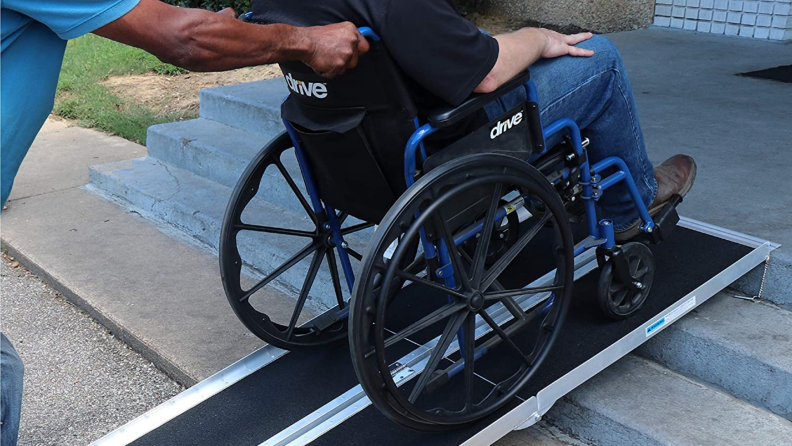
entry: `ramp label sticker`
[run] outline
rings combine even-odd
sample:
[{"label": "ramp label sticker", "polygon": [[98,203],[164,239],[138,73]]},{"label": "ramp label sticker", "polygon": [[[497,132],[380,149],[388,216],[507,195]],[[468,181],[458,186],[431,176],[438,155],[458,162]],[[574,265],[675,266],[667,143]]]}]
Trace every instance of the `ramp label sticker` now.
[{"label": "ramp label sticker", "polygon": [[646,328],[646,337],[648,338],[662,327],[671,323],[686,313],[686,312],[695,307],[696,301],[696,297],[695,295],[676,308],[657,320]]}]

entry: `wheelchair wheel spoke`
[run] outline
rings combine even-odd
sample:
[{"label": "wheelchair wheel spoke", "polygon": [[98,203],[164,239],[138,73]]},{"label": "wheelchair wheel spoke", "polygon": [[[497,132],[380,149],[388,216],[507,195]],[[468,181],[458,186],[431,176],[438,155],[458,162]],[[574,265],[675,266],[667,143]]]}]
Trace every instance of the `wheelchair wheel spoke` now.
[{"label": "wheelchair wheel spoke", "polygon": [[443,333],[434,348],[415,386],[408,397],[408,401],[413,405],[418,397],[423,391],[431,379],[432,375],[445,355],[445,354],[460,328],[467,318],[468,311],[457,312],[454,317],[449,320]]},{"label": "wheelchair wheel spoke", "polygon": [[509,346],[517,354],[519,358],[529,366],[532,365],[530,360],[514,342],[509,336],[489,315],[485,310],[479,314],[485,321],[502,340],[505,344]]},{"label": "wheelchair wheel spoke", "polygon": [[323,260],[324,252],[321,250],[317,250],[314,254],[308,274],[307,274],[302,287],[293,313],[287,329],[286,336],[287,341],[291,339],[300,317],[319,269]]},{"label": "wheelchair wheel spoke", "polygon": [[249,299],[254,294],[273,280],[282,274],[287,270],[302,260],[317,248],[315,244],[312,243],[304,247],[301,251],[297,253],[258,283],[243,295],[239,300],[243,302]]},{"label": "wheelchair wheel spoke", "polygon": [[472,283],[474,287],[478,287],[481,282],[485,261],[491,240],[491,238],[495,223],[495,217],[502,191],[502,184],[498,183],[491,198],[490,206],[485,217],[483,229],[478,240],[473,258],[471,270]]},{"label": "wheelchair wheel spoke", "polygon": [[340,309],[344,308],[346,304],[344,300],[337,263],[333,249],[328,249],[325,255],[326,255],[328,266],[330,270],[333,286],[337,301]]},{"label": "wheelchair wheel spoke", "polygon": [[539,354],[543,351],[543,346],[549,339],[553,331],[551,328],[545,328],[543,323],[542,328],[538,331],[538,335],[531,352],[527,357],[527,363],[529,367],[533,366],[538,358]]},{"label": "wheelchair wheel spoke", "polygon": [[417,274],[426,269],[425,257],[422,253],[408,265],[403,271],[413,274]]},{"label": "wheelchair wheel spoke", "polygon": [[625,287],[625,288],[622,289],[614,300],[616,302],[616,306],[622,306],[630,293],[629,289]]},{"label": "wheelchair wheel spoke", "polygon": [[463,351],[464,367],[465,397],[465,412],[470,413],[473,409],[473,393],[474,383],[475,347],[476,339],[475,335],[476,321],[476,313],[470,312],[466,318],[464,329],[464,353]]},{"label": "wheelchair wheel spoke", "polygon": [[241,230],[259,232],[283,235],[286,235],[302,237],[313,237],[315,234],[312,232],[304,231],[282,228],[278,228],[266,226],[252,225],[243,223],[239,223],[235,225],[235,229]]},{"label": "wheelchair wheel spoke", "polygon": [[539,294],[539,293],[559,291],[563,289],[564,285],[552,285],[548,286],[527,288],[512,290],[508,290],[483,293],[486,300],[499,300],[505,298],[526,295]]},{"label": "wheelchair wheel spoke", "polygon": [[374,223],[369,223],[365,222],[363,223],[357,224],[346,228],[342,228],[341,231],[342,235],[346,235],[366,229],[374,226]]},{"label": "wheelchair wheel spoke", "polygon": [[527,232],[518,239],[515,243],[487,272],[483,280],[480,288],[487,289],[492,283],[511,263],[517,256],[539,232],[544,225],[550,220],[551,214],[547,213]]},{"label": "wheelchair wheel spoke", "polygon": [[[454,303],[443,306],[399,332],[394,334],[384,342],[384,347],[387,348],[402,340],[411,336],[458,312],[464,308],[466,304]],[[374,354],[374,350],[366,355],[367,358]]]},{"label": "wheelchair wheel spoke", "polygon": [[626,284],[618,283],[612,283],[610,287],[610,292],[614,294],[623,290],[627,290],[627,286]]},{"label": "wheelchair wheel spoke", "polygon": [[275,164],[282,175],[308,215],[316,225],[317,222],[316,215],[299,188],[288,172],[284,165],[278,160]]},{"label": "wheelchair wheel spoke", "polygon": [[458,247],[454,243],[454,236],[448,225],[448,221],[440,215],[436,220],[439,221],[439,225],[441,230],[443,239],[442,241],[446,246],[451,261],[451,265],[454,271],[456,277],[459,277],[461,283],[458,285],[461,285],[463,290],[470,290],[471,286],[469,278],[461,260]]},{"label": "wheelchair wheel spoke", "polygon": [[395,273],[397,276],[415,283],[456,297],[462,299],[467,299],[467,296],[459,292],[459,291],[417,276],[408,272],[397,270]]},{"label": "wheelchair wheel spoke", "polygon": [[359,261],[362,261],[363,256],[359,253],[353,249],[348,247],[347,249],[346,247],[346,253],[347,251],[348,255],[354,258]]},{"label": "wheelchair wheel spoke", "polygon": [[[521,307],[510,297],[503,297],[499,299],[515,319],[524,319],[525,314]],[[495,280],[489,286],[488,290],[495,290],[495,292],[500,292],[505,291],[505,288],[501,285],[499,281]],[[460,253],[465,261],[470,264],[472,261],[469,255],[464,250],[460,250]],[[484,293],[485,300],[492,300],[487,298],[488,293]]]}]

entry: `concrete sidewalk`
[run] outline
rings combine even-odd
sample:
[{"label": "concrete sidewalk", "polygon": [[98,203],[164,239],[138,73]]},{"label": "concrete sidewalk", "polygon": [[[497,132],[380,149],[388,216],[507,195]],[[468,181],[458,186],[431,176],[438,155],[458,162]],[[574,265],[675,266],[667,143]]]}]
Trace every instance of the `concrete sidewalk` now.
[{"label": "concrete sidewalk", "polygon": [[88,165],[140,157],[146,154],[145,147],[91,130],[68,126],[63,122],[49,120],[39,135],[21,169],[7,210],[2,213],[2,239],[5,248],[28,268],[179,382],[190,386],[249,353],[262,344],[243,327],[227,304],[220,280],[216,257],[182,239],[172,230],[154,225],[140,216],[102,198],[82,187],[88,182]]},{"label": "concrete sidewalk", "polygon": [[634,90],[650,158],[656,164],[676,153],[687,153],[695,158],[699,168],[695,187],[680,208],[681,212],[690,217],[781,243],[785,252],[792,254],[792,228],[788,210],[792,208],[792,155],[792,84],[735,75],[741,73],[792,64],[792,45],[656,29],[609,35],[622,53]]},{"label": "concrete sidewalk", "polygon": [[[650,157],[655,164],[676,153],[687,153],[695,158],[699,167],[696,185],[680,207],[680,212],[690,217],[780,243],[782,247],[772,257],[764,296],[779,304],[792,309],[792,221],[789,217],[792,206],[792,98],[792,83],[742,77],[735,74],[792,64],[792,45],[655,28],[609,35],[621,52],[630,76]],[[738,284],[744,293],[756,293],[763,273],[760,267]]]},{"label": "concrete sidewalk", "polygon": [[18,446],[84,445],[115,429],[137,415],[162,403],[183,390],[153,365],[60,296],[38,278],[21,267],[12,268],[13,263],[6,259],[0,259],[0,273],[3,293],[0,297],[2,330],[13,342],[24,364],[24,390]]}]

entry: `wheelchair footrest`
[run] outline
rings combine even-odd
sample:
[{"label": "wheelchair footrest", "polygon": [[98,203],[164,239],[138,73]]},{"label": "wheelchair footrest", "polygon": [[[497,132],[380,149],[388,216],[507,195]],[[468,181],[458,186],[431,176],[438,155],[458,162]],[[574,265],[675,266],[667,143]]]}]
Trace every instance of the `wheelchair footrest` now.
[{"label": "wheelchair footrest", "polygon": [[651,243],[658,243],[669,238],[674,229],[677,225],[680,219],[679,215],[676,208],[684,199],[678,194],[674,194],[654,218],[655,227],[652,232],[646,235]]}]

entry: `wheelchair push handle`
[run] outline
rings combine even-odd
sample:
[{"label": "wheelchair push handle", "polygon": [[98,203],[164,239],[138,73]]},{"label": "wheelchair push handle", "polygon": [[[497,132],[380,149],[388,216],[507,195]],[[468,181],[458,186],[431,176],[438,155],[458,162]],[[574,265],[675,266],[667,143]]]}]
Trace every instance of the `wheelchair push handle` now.
[{"label": "wheelchair push handle", "polygon": [[[361,27],[357,29],[363,36],[370,40],[377,42],[381,40],[379,36],[374,30],[369,27]],[[238,19],[244,22],[251,22],[253,17],[253,12],[248,12],[239,14]]]},{"label": "wheelchair push handle", "polygon": [[361,35],[362,35],[368,39],[373,41],[376,42],[380,41],[381,39],[377,33],[369,27],[360,27],[358,29]]}]

